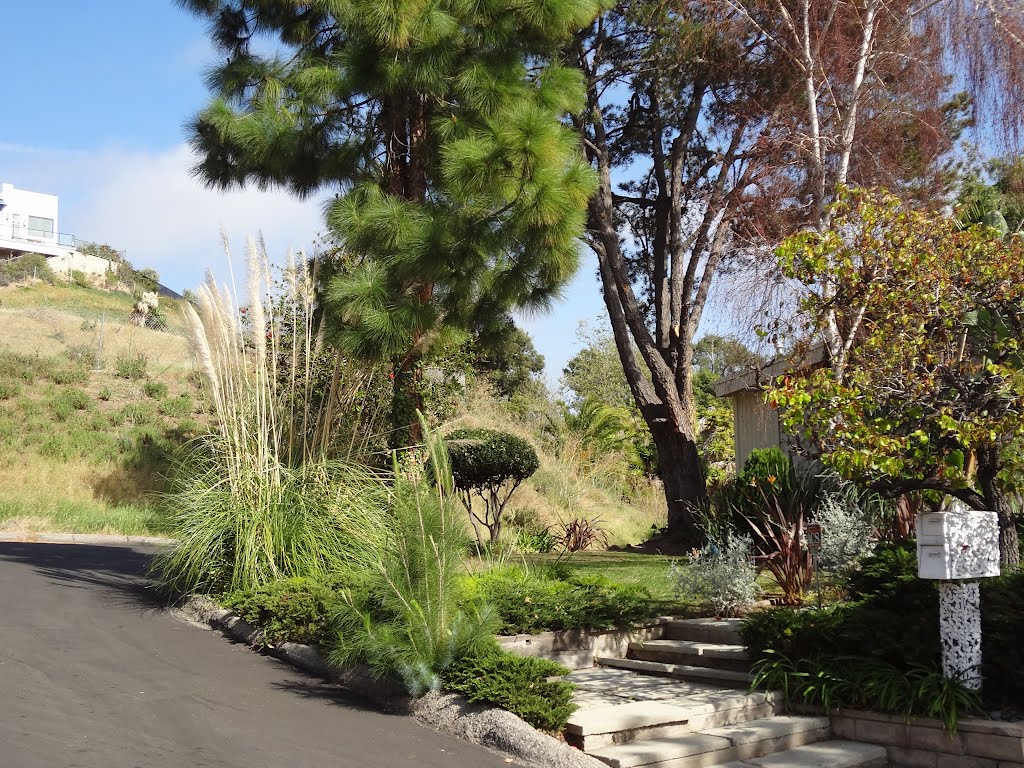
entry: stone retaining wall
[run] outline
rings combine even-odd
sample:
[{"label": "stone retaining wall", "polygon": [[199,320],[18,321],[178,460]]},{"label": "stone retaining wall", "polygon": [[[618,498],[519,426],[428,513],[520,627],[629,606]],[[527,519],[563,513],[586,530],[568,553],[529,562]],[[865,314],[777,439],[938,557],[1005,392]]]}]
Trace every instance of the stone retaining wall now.
[{"label": "stone retaining wall", "polygon": [[862,711],[845,711],[831,715],[833,737],[884,745],[892,768],[1024,768],[1024,724],[974,719],[962,719],[955,734],[948,733],[937,719],[914,718],[908,721],[898,716],[886,715]]},{"label": "stone retaining wall", "polygon": [[606,630],[569,630],[546,632],[534,635],[523,634],[497,638],[501,647],[509,651],[526,656],[540,656],[556,661],[571,669],[581,669],[593,666],[595,658],[625,658],[629,642],[663,639],[667,617],[661,617],[644,626]]}]

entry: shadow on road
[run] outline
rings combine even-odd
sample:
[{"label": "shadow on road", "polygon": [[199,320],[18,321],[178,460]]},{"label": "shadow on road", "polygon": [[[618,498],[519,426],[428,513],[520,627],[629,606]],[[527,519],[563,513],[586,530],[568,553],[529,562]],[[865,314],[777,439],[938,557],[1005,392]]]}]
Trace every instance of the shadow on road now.
[{"label": "shadow on road", "polygon": [[18,543],[0,542],[0,561],[18,562],[33,567],[38,573],[63,586],[84,589],[101,589],[124,605],[142,610],[156,610],[166,607],[167,600],[156,592],[146,575],[152,554],[125,546],[103,546],[79,544]]}]

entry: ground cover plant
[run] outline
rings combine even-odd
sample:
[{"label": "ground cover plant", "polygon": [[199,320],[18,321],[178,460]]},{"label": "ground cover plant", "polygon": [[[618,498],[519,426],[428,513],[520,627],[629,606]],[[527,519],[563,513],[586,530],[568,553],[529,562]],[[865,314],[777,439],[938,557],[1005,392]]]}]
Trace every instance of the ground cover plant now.
[{"label": "ground cover plant", "polygon": [[469,701],[491,704],[513,712],[538,729],[556,733],[561,732],[576,708],[572,701],[573,685],[567,681],[555,679],[568,674],[569,670],[556,662],[538,657],[521,656],[502,650],[493,642],[476,653],[465,658],[445,671],[442,684],[446,690],[463,694]]},{"label": "ground cover plant", "polygon": [[295,577],[276,581],[251,589],[243,589],[227,593],[218,597],[218,603],[233,611],[246,621],[263,630],[264,642],[270,645],[282,642],[304,643],[324,647],[329,643],[333,632],[331,620],[342,597],[340,590],[351,586],[340,580],[321,582],[306,577]]},{"label": "ground cover plant", "polygon": [[578,629],[606,629],[637,624],[656,615],[661,605],[655,602],[647,588],[639,584],[619,584],[600,574],[586,574],[555,566],[551,568],[531,568],[506,567],[493,569],[466,577],[461,585],[466,602],[484,601],[492,606],[500,621],[498,629],[501,634],[533,633],[551,630]]}]

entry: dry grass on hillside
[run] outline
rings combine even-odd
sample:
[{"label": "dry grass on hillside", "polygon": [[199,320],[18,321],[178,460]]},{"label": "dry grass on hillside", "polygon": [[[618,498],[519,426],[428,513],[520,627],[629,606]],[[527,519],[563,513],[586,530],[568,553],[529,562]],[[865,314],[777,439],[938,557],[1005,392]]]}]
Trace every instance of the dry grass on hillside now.
[{"label": "dry grass on hillside", "polygon": [[0,349],[20,354],[37,355],[47,357],[65,355],[71,352],[83,355],[90,363],[102,339],[102,362],[105,367],[111,367],[119,356],[145,355],[153,372],[192,370],[192,362],[187,339],[174,333],[137,327],[127,322],[126,316],[120,319],[109,318],[103,321],[85,319],[72,313],[48,307],[12,309],[0,304]]},{"label": "dry grass on hillside", "polygon": [[33,532],[37,531],[139,534],[156,534],[162,530],[163,524],[160,516],[151,506],[146,494],[155,489],[153,479],[113,462],[98,463],[77,458],[58,461],[31,453],[24,453],[17,457],[6,456],[0,459],[0,488],[4,489],[0,502],[0,531]]}]

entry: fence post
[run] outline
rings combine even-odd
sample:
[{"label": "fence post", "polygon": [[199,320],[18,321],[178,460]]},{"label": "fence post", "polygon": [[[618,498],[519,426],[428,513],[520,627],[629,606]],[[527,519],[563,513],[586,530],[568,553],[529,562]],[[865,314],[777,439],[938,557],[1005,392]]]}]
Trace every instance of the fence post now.
[{"label": "fence post", "polygon": [[97,330],[97,344],[94,365],[94,370],[102,370],[102,357],[104,337],[105,312],[102,312]]}]

